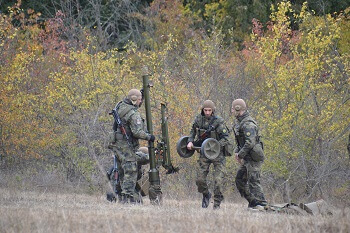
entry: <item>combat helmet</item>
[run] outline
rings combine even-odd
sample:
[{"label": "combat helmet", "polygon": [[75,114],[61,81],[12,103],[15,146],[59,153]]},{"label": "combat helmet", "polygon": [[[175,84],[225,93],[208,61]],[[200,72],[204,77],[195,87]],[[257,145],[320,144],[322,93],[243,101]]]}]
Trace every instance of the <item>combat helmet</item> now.
[{"label": "combat helmet", "polygon": [[130,101],[131,99],[132,104],[136,104],[137,99],[140,97],[142,97],[142,95],[140,91],[136,89],[131,89],[128,93],[127,97]]}]

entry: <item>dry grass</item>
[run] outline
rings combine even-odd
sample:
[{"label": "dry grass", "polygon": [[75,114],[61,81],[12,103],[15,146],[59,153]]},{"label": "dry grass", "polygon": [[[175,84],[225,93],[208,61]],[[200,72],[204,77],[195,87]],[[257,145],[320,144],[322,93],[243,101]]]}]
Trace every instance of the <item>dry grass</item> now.
[{"label": "dry grass", "polygon": [[208,209],[201,209],[199,200],[187,201],[165,200],[161,207],[151,205],[146,198],[144,205],[132,206],[106,202],[105,196],[96,196],[72,194],[56,194],[13,190],[0,188],[0,232],[130,232],[350,232],[350,212],[348,208],[338,211],[332,216],[325,217],[321,216],[300,216],[283,214],[252,212],[248,211],[245,204],[223,202],[221,210],[212,210],[212,203]]}]

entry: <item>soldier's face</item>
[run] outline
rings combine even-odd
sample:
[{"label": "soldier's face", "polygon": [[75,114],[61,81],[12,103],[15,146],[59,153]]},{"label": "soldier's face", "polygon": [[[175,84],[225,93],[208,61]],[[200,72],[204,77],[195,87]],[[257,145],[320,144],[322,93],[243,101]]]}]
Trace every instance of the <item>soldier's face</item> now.
[{"label": "soldier's face", "polygon": [[134,105],[140,106],[140,105],[142,102],[142,97],[138,97],[137,101],[136,99],[136,104]]},{"label": "soldier's face", "polygon": [[210,117],[212,115],[213,111],[211,108],[204,108],[203,111],[206,117]]}]

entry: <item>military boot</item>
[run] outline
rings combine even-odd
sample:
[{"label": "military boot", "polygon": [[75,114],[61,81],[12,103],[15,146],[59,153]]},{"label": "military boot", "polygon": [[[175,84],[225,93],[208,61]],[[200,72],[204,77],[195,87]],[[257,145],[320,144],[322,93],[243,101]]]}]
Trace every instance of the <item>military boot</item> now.
[{"label": "military boot", "polygon": [[209,191],[207,194],[203,194],[202,204],[202,208],[207,208],[209,205],[210,200],[211,196],[211,194]]},{"label": "military boot", "polygon": [[248,208],[255,208],[253,207],[257,206],[256,201],[255,199],[251,201],[248,203]]},{"label": "military boot", "polygon": [[133,196],[129,196],[128,199],[129,203],[133,205],[137,204],[136,203],[136,201],[134,197]]},{"label": "military boot", "polygon": [[116,202],[116,198],[114,194],[112,193],[107,193],[106,196],[107,200],[111,202]]},{"label": "military boot", "polygon": [[121,203],[122,203],[123,199],[123,196],[120,194],[118,194],[118,202]]},{"label": "military boot", "polygon": [[254,201],[253,199],[250,203],[249,201],[248,208],[254,208],[258,206],[263,206],[261,207],[267,206],[267,202],[265,201],[259,201],[254,199]]},{"label": "military boot", "polygon": [[121,199],[120,203],[123,204],[127,204],[128,202],[128,197],[125,195],[121,195]]},{"label": "military boot", "polygon": [[220,209],[220,203],[214,203],[213,209],[216,210]]}]

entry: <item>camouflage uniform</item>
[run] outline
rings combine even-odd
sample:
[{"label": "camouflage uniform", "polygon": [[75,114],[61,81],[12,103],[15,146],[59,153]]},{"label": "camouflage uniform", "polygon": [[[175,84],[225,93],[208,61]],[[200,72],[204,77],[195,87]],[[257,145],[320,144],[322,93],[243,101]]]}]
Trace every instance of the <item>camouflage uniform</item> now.
[{"label": "camouflage uniform", "polygon": [[[137,181],[134,194],[134,199],[139,202],[143,201],[141,196],[145,196],[147,194],[148,190],[143,190],[142,191],[140,183],[144,183],[148,181],[149,180],[144,177],[146,175],[145,170],[146,169],[142,169],[142,165],[150,164],[149,163],[149,154],[144,152],[140,150],[139,150],[135,152],[136,156],[137,166]],[[109,178],[112,182],[112,186],[116,185],[116,191],[118,195],[119,201],[122,201],[122,195],[121,197],[122,189],[121,184],[123,183],[124,179],[124,171],[121,166],[121,162],[117,157],[118,177],[117,183],[115,180],[113,176],[113,166],[109,169],[108,174]],[[110,196],[108,200],[112,201],[114,197],[115,196],[111,193],[106,196]],[[114,146],[110,147],[113,151]]]},{"label": "camouflage uniform", "polygon": [[202,113],[196,116],[194,121],[192,127],[189,137],[188,142],[193,142],[194,146],[201,146],[202,141],[198,140],[200,135],[208,129],[211,124],[215,129],[211,133],[210,137],[218,140],[221,146],[221,151],[218,157],[213,160],[208,159],[203,155],[201,153],[198,161],[199,168],[197,174],[196,184],[198,188],[198,192],[202,193],[204,195],[208,195],[209,193],[207,182],[207,177],[209,170],[210,164],[214,164],[214,207],[219,207],[221,202],[224,198],[222,193],[222,189],[225,170],[226,159],[224,155],[224,147],[229,143],[228,138],[228,130],[223,119],[220,117],[213,114],[208,120],[205,116],[202,109]]},{"label": "camouflage uniform", "polygon": [[122,196],[129,198],[137,198],[135,190],[138,174],[138,165],[137,163],[139,155],[135,154],[139,147],[139,139],[149,140],[151,136],[150,134],[146,133],[144,122],[140,114],[137,109],[130,100],[127,98],[117,104],[117,110],[126,130],[126,132],[130,139],[130,147],[125,137],[115,123],[113,127],[115,136],[115,142],[110,143],[110,148],[116,153],[119,163],[120,167],[121,179],[121,192]]},{"label": "camouflage uniform", "polygon": [[238,117],[235,121],[233,130],[234,130],[237,143],[238,144],[234,152],[237,153],[239,158],[243,159],[243,163],[240,167],[237,173],[236,178],[236,185],[242,197],[246,198],[251,205],[255,205],[251,203],[266,203],[262,188],[260,182],[260,174],[261,166],[263,162],[264,158],[264,154],[257,124],[250,115],[248,111],[245,111],[243,115]]}]

